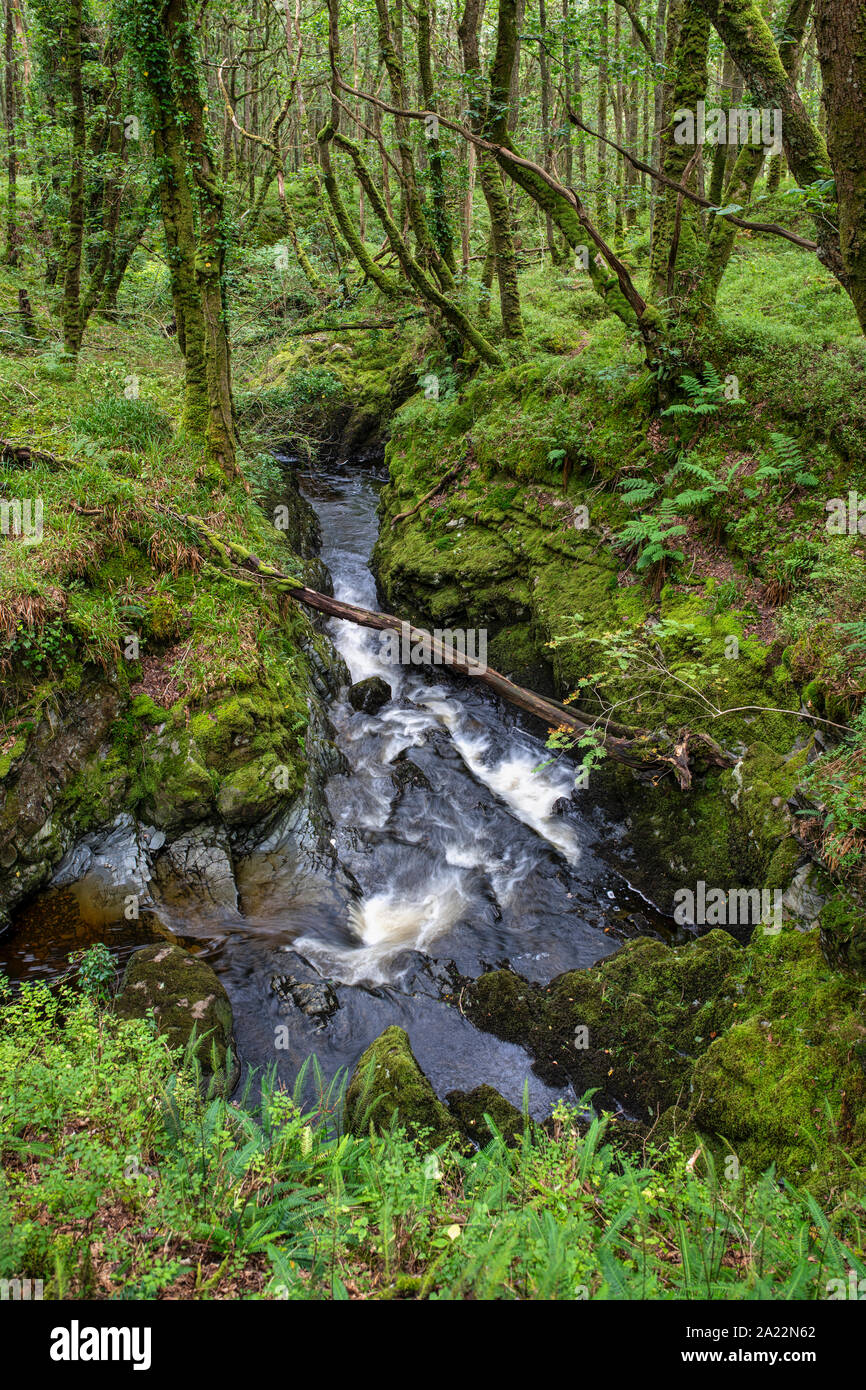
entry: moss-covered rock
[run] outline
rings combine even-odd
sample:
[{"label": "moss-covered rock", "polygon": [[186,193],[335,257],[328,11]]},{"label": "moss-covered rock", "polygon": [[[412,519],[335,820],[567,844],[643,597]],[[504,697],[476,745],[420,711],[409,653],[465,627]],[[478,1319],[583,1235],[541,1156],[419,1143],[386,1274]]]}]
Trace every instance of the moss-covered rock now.
[{"label": "moss-covered rock", "polygon": [[207,1086],[220,1094],[229,1095],[237,1082],[240,1070],[233,1035],[233,1015],[227,992],[210,966],[175,945],[155,945],[137,951],[128,962],[115,1004],[115,1011],[123,1018],[146,1017],[151,1010],[160,1033],[172,1048],[187,1048],[191,1043]]},{"label": "moss-covered rock", "polygon": [[862,908],[844,895],[840,894],[823,905],[820,915],[820,941],[825,960],[832,968],[845,971],[861,978],[866,977],[866,916]]},{"label": "moss-covered rock", "polygon": [[818,1183],[847,1175],[843,1149],[862,1160],[866,1147],[866,996],[861,986],[830,970],[821,954],[817,932],[784,931],[777,937],[760,935],[748,949],[749,969],[737,1007],[738,1018],[696,1062],[692,1076],[692,1114],[699,1127],[722,1135],[746,1163],[759,1170],[773,1161],[791,1179]]},{"label": "moss-covered rock", "polygon": [[414,1056],[407,1032],[396,1026],[390,1026],[362,1054],[351,1077],[345,1099],[345,1125],[347,1130],[358,1135],[366,1134],[371,1124],[379,1131],[389,1128],[395,1121],[413,1135],[433,1145],[439,1145],[460,1134],[456,1121],[438,1098]]},{"label": "moss-covered rock", "polygon": [[487,1084],[483,1084],[468,1092],[456,1090],[446,1094],[446,1102],[465,1136],[481,1147],[494,1137],[487,1120],[488,1115],[508,1146],[514,1146],[520,1142],[524,1133],[525,1125],[523,1113],[505,1099],[495,1088]]},{"label": "moss-covered rock", "polygon": [[530,1049],[545,1080],[571,1081],[577,1091],[597,1087],[596,1103],[623,1102],[635,1116],[656,1121],[652,1138],[668,1137],[675,1127],[688,1144],[704,1138],[717,1160],[732,1156],[759,1172],[772,1163],[793,1180],[825,1188],[844,1173],[847,1154],[862,1162],[866,1154],[866,995],[861,984],[827,967],[816,932],[785,927],[779,933],[756,933],[745,947],[719,929],[673,950],[656,941],[637,939],[589,971],[566,973],[542,988],[503,970],[484,975],[464,991],[464,1009],[477,1025]]},{"label": "moss-covered rock", "polygon": [[566,972],[546,986],[532,985],[507,970],[482,975],[464,993],[464,1010],[479,1027],[529,1048],[544,1079],[555,1085],[570,1080],[578,1093],[595,1088],[602,1104],[622,1103],[641,1117],[654,1117],[687,1094],[692,1060],[733,1017],[733,997],[729,977],[740,948],[727,933],[715,930],[696,941],[673,949],[648,938],[638,938],[591,970]]},{"label": "moss-covered rock", "polygon": [[391,699],[392,693],[390,685],[381,677],[374,675],[354,683],[350,688],[348,694],[349,704],[357,711],[369,714],[375,714]]}]

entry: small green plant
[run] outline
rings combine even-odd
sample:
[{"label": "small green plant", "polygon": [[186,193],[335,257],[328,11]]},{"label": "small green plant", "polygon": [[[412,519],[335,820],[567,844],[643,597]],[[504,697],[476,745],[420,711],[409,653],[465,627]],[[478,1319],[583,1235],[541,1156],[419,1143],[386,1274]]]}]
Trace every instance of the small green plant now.
[{"label": "small green plant", "polygon": [[736,470],[736,465],[732,466],[724,480],[720,480],[709,470],[699,464],[688,454],[682,454],[673,468],[664,480],[669,483],[679,475],[684,474],[700,486],[688,486],[671,498],[665,498],[661,505],[661,518],[665,520],[688,511],[698,510],[729,491],[731,481]]},{"label": "small green plant", "polygon": [[103,1003],[107,1002],[112,994],[116,976],[114,959],[104,943],[97,943],[86,949],[70,954],[69,959],[79,986],[85,995],[96,1002]]},{"label": "small green plant", "polygon": [[30,627],[19,621],[14,635],[7,646],[7,652],[13,664],[17,663],[33,675],[51,669],[62,672],[71,658],[74,647],[74,640],[60,619],[52,619],[39,626]]},{"label": "small green plant", "polygon": [[773,431],[770,436],[771,451],[758,451],[759,465],[744,490],[750,498],[756,498],[759,490],[754,484],[780,481],[801,488],[812,488],[818,486],[820,480],[809,468],[796,441],[785,434]]},{"label": "small green plant", "polygon": [[652,514],[644,513],[638,518],[633,518],[613,537],[613,543],[616,548],[635,552],[637,571],[649,570],[652,576],[654,593],[658,592],[670,566],[682,562],[684,558],[684,552],[669,545],[672,537],[686,533],[687,528],[681,524],[668,525]]},{"label": "small green plant", "polygon": [[721,407],[724,391],[724,384],[715,368],[709,363],[704,364],[704,381],[689,373],[683,373],[678,382],[686,396],[686,400],[675,402],[662,412],[663,416],[675,417],[688,416],[699,417],[717,413]]}]

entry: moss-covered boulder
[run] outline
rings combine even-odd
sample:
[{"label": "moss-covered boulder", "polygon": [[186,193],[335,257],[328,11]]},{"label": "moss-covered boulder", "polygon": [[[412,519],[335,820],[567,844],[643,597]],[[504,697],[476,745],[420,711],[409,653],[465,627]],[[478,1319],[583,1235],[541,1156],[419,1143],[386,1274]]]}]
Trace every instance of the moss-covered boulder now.
[{"label": "moss-covered boulder", "polygon": [[732,1019],[735,999],[730,972],[741,949],[727,933],[718,930],[676,949],[649,938],[638,938],[591,970],[566,972],[546,986],[533,985],[508,971],[491,972],[478,978],[464,993],[464,1010],[479,1027],[527,1047],[536,1059],[536,1069],[551,1085],[571,1081],[578,1093],[594,1088],[602,1105],[618,1101],[641,1117],[654,1117],[688,1093],[692,1061]]},{"label": "moss-covered boulder", "polygon": [[850,1163],[844,1154],[866,1157],[866,993],[858,982],[830,969],[822,956],[817,932],[784,931],[778,937],[757,935],[749,947],[735,1023],[720,1035],[693,1065],[690,1112],[699,1128],[721,1134],[740,1158],[759,1171],[774,1162],[791,1180],[820,1185],[833,1179],[850,1180]]},{"label": "moss-covered boulder", "polygon": [[159,1032],[172,1048],[187,1048],[195,1034],[194,1051],[207,1087],[219,1094],[230,1094],[237,1082],[240,1070],[234,1043],[232,1009],[225,989],[209,965],[177,946],[160,944],[137,951],[129,960],[115,1004],[117,1014],[123,1018],[144,1017],[152,1010]]},{"label": "moss-covered boulder", "polygon": [[525,1127],[523,1114],[490,1085],[483,1084],[468,1092],[456,1090],[446,1094],[446,1102],[465,1136],[475,1143],[483,1146],[494,1137],[488,1121],[488,1116],[508,1146],[516,1146],[522,1139]]},{"label": "moss-covered boulder", "polygon": [[832,968],[842,970],[858,977],[866,977],[866,912],[856,903],[841,894],[823,905],[819,918],[821,947],[826,961]]},{"label": "moss-covered boulder", "polygon": [[650,1121],[655,1142],[677,1134],[691,1149],[703,1140],[719,1164],[733,1158],[758,1172],[773,1164],[791,1180],[822,1190],[849,1178],[851,1161],[866,1161],[866,992],[858,979],[831,969],[823,956],[817,930],[803,932],[787,925],[778,934],[759,932],[743,947],[720,929],[675,949],[642,937],[586,972],[568,972],[542,988],[506,971],[488,972],[464,991],[464,1009],[477,1025],[529,1048],[540,1074],[550,1082],[570,1080],[578,1092],[597,1087],[596,1105],[620,1100],[637,1119]]},{"label": "moss-covered boulder", "polygon": [[358,1061],[348,1086],[345,1101],[345,1128],[356,1135],[366,1134],[371,1124],[379,1131],[388,1129],[394,1121],[413,1135],[437,1146],[460,1134],[456,1121],[438,1098],[414,1056],[407,1033],[397,1026],[390,1026],[369,1046]]},{"label": "moss-covered boulder", "polygon": [[371,714],[377,713],[382,706],[392,698],[392,691],[390,686],[383,678],[373,675],[357,682],[352,685],[348,693],[349,702],[356,711]]}]

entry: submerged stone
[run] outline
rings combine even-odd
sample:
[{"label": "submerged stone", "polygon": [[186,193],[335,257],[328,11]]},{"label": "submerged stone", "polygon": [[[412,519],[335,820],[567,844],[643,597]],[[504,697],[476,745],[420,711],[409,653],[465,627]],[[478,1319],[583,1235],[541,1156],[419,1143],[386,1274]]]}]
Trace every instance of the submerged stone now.
[{"label": "submerged stone", "polygon": [[284,1004],[296,1007],[308,1017],[318,1021],[319,1029],[323,1028],[339,1007],[339,1001],[333,988],[324,980],[312,981],[302,981],[291,974],[271,976],[271,989]]}]

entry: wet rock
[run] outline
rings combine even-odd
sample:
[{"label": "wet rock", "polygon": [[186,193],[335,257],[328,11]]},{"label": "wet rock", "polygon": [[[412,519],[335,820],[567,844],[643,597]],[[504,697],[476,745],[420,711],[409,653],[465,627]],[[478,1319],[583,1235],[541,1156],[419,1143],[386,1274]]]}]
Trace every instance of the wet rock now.
[{"label": "wet rock", "polygon": [[129,960],[114,1009],[121,1018],[144,1018],[152,1009],[160,1033],[172,1048],[184,1049],[191,1045],[202,1070],[202,1079],[209,1092],[229,1096],[236,1085],[240,1072],[233,1035],[233,1014],[226,991],[213,970],[203,961],[174,945],[154,945],[136,952]]},{"label": "wet rock", "polygon": [[439,1100],[413,1054],[408,1035],[401,1027],[390,1026],[363,1053],[354,1070],[345,1097],[345,1128],[358,1136],[368,1133],[371,1124],[380,1132],[389,1128],[394,1118],[414,1136],[435,1147],[460,1133],[454,1118]]},{"label": "wet rock", "polygon": [[509,1147],[514,1147],[521,1142],[524,1132],[524,1118],[521,1112],[490,1085],[483,1084],[468,1092],[456,1090],[445,1095],[446,1102],[465,1136],[477,1144],[484,1145],[494,1137],[485,1116],[489,1116]]},{"label": "wet rock", "polygon": [[551,814],[561,816],[566,814],[571,810],[573,805],[571,797],[564,796],[557,799],[553,804],[551,808]]},{"label": "wet rock", "polygon": [[822,909],[832,887],[827,875],[822,873],[814,863],[807,862],[796,871],[788,888],[783,895],[782,902],[786,917],[801,930],[811,930],[817,923]]},{"label": "wet rock", "polygon": [[35,730],[0,759],[0,931],[7,923],[12,910],[32,892],[47,884],[52,869],[72,846],[83,822],[90,826],[111,820],[121,808],[128,786],[129,772],[111,750],[110,733],[121,702],[115,686],[101,679],[84,679],[74,695],[59,694],[60,706],[47,705]]},{"label": "wet rock", "polygon": [[220,827],[205,825],[188,831],[173,842],[160,857],[156,875],[169,901],[192,893],[204,906],[237,910],[238,902],[231,852],[226,832]]},{"label": "wet rock", "polygon": [[380,708],[392,698],[392,689],[385,680],[378,676],[371,676],[352,685],[348,693],[349,702],[356,711],[372,714],[377,713]]},{"label": "wet rock", "polygon": [[433,790],[431,784],[425,773],[415,764],[408,759],[404,751],[393,760],[391,764],[393,770],[391,776],[392,783],[401,795],[410,788],[415,788],[427,791]]},{"label": "wet rock", "polygon": [[283,1004],[296,1007],[308,1017],[318,1023],[319,1029],[323,1029],[339,1007],[339,1000],[334,990],[328,982],[319,978],[315,980],[303,980],[292,974],[272,975],[269,986]]},{"label": "wet rock", "polygon": [[400,956],[394,962],[395,970],[399,972],[401,992],[450,1001],[466,981],[461,975],[454,961],[432,959],[419,951],[412,951]]},{"label": "wet rock", "polygon": [[85,895],[90,907],[106,922],[117,922],[124,918],[129,897],[135,897],[140,908],[149,902],[148,886],[151,874],[145,849],[140,841],[136,823],[131,815],[124,813],[117,817],[107,830],[87,834],[66,854],[51,879],[51,887],[62,888],[76,885],[77,893]]}]

